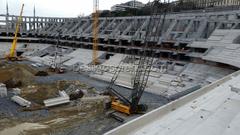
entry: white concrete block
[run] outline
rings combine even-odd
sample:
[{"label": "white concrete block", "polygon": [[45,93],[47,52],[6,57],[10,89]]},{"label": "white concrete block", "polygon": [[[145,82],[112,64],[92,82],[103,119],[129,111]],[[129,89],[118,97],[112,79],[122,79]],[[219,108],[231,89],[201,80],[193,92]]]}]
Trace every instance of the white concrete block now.
[{"label": "white concrete block", "polygon": [[21,106],[26,107],[30,107],[31,106],[31,102],[26,100],[26,99],[23,98],[19,96],[14,96],[10,99]]},{"label": "white concrete block", "polygon": [[21,93],[21,89],[17,88],[13,88],[13,93],[17,95],[20,95]]},{"label": "white concrete block", "polygon": [[0,83],[0,97],[6,97],[7,95],[7,89],[5,84]]},{"label": "white concrete block", "polygon": [[46,107],[50,107],[59,105],[69,103],[70,102],[70,98],[66,93],[65,91],[59,91],[59,93],[60,97],[58,97],[50,99],[44,100],[44,103]]}]

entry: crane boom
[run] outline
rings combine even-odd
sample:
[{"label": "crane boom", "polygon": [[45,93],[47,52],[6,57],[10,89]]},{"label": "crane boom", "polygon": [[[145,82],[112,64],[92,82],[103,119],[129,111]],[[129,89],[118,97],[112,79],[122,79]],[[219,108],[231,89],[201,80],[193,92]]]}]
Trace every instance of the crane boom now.
[{"label": "crane boom", "polygon": [[94,9],[93,18],[93,53],[92,55],[93,63],[95,66],[98,62],[98,58],[97,60],[98,54],[98,34],[99,30],[98,26],[99,20],[99,0],[93,0],[93,11]]},{"label": "crane boom", "polygon": [[[164,26],[167,8],[162,11],[159,12],[164,14],[158,14],[159,10],[158,5],[160,4],[159,0],[155,0],[152,4],[152,15],[150,16],[148,24],[146,29],[146,33],[144,41],[143,47],[138,64],[135,76],[134,75],[134,80],[132,92],[129,100],[128,98],[127,98],[122,95],[118,91],[113,88],[114,84],[118,77],[121,71],[121,70],[118,65],[118,67],[107,89],[108,89],[110,94],[116,97],[111,99],[113,99],[111,104],[112,108],[120,112],[122,112],[128,114],[137,113],[141,112],[146,111],[147,107],[147,106],[139,104],[139,102],[147,84],[153,63],[154,59],[154,50],[157,46],[157,43],[152,41],[158,41],[162,34],[163,26]],[[152,28],[155,27],[155,30]]]},{"label": "crane boom", "polygon": [[16,26],[15,34],[12,45],[10,50],[10,54],[7,56],[9,60],[10,59],[14,59],[16,56],[16,50],[18,37],[17,36],[19,32],[21,23],[22,23],[22,17],[24,5],[23,3],[22,5],[20,13],[20,17],[19,15]]}]

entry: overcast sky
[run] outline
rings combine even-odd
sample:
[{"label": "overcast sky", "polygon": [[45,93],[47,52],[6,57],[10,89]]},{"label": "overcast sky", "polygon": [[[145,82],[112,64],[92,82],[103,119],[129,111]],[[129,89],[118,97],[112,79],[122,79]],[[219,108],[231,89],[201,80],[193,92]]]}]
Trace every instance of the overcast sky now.
[{"label": "overcast sky", "polygon": [[[24,13],[24,15],[33,15],[33,9],[35,4],[36,10],[36,16],[45,16],[66,17],[75,17],[81,14],[88,15],[93,11],[93,0],[0,0],[0,14],[5,14],[6,12],[6,2],[8,2],[9,9],[9,13],[12,14],[18,15],[20,11],[21,5],[23,3],[25,4]],[[122,3],[129,1],[130,0],[99,0],[100,2],[100,10],[106,9],[110,9],[112,5]],[[146,3],[150,1],[148,0],[138,0],[140,1],[144,3]],[[149,0],[152,1],[154,0]]]}]

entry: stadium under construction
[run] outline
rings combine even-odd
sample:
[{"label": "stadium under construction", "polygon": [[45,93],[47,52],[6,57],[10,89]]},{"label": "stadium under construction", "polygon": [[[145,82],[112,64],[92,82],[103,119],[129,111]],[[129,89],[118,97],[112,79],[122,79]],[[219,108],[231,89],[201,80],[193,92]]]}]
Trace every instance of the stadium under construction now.
[{"label": "stadium under construction", "polygon": [[187,11],[173,12],[166,9],[158,9],[153,3],[152,8],[152,14],[147,16],[99,17],[98,0],[94,0],[94,12],[91,16],[71,18],[29,16],[24,16],[24,4],[19,16],[8,14],[8,7],[6,14],[0,14],[0,130],[0,135],[11,134],[54,134],[58,135],[69,134],[104,134],[108,135],[139,134],[180,135],[184,134],[235,135],[239,134],[240,112],[240,87],[239,83],[240,79],[240,11],[238,5],[231,6],[227,5]]}]

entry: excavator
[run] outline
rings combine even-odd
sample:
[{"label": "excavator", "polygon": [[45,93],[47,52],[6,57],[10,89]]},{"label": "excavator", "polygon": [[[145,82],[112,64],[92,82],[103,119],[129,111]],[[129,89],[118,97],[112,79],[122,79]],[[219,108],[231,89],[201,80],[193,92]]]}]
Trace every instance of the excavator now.
[{"label": "excavator", "polygon": [[12,61],[16,61],[21,60],[21,58],[17,56],[16,50],[18,38],[18,34],[20,29],[20,26],[22,22],[22,17],[24,5],[23,3],[21,8],[20,15],[21,16],[19,16],[17,21],[15,33],[13,34],[15,34],[12,45],[10,49],[10,53],[5,56],[6,59]]},{"label": "excavator", "polygon": [[[146,87],[153,63],[154,59],[154,48],[155,50],[157,44],[153,41],[159,41],[159,37],[161,37],[162,31],[165,22],[166,12],[166,8],[165,10],[161,9],[163,11],[157,11],[159,10],[158,5],[160,4],[159,0],[155,0],[152,5],[152,15],[150,16],[150,20],[147,26],[146,33],[144,41],[144,45],[141,54],[140,58],[137,64],[137,69],[134,78],[133,85],[133,89],[131,90],[131,94],[128,98],[119,92],[115,86],[115,82],[117,79],[122,69],[120,68],[121,66],[121,61],[120,63],[117,68],[117,69],[114,74],[108,87],[107,88],[107,94],[109,94],[112,100],[111,103],[111,108],[116,111],[122,113],[129,115],[133,114],[142,113],[146,112],[148,107],[144,104],[139,104],[141,98],[144,91]],[[151,28],[155,26],[155,30]],[[159,12],[161,13],[163,14],[159,14]],[[154,42],[149,42],[152,41]]]}]

